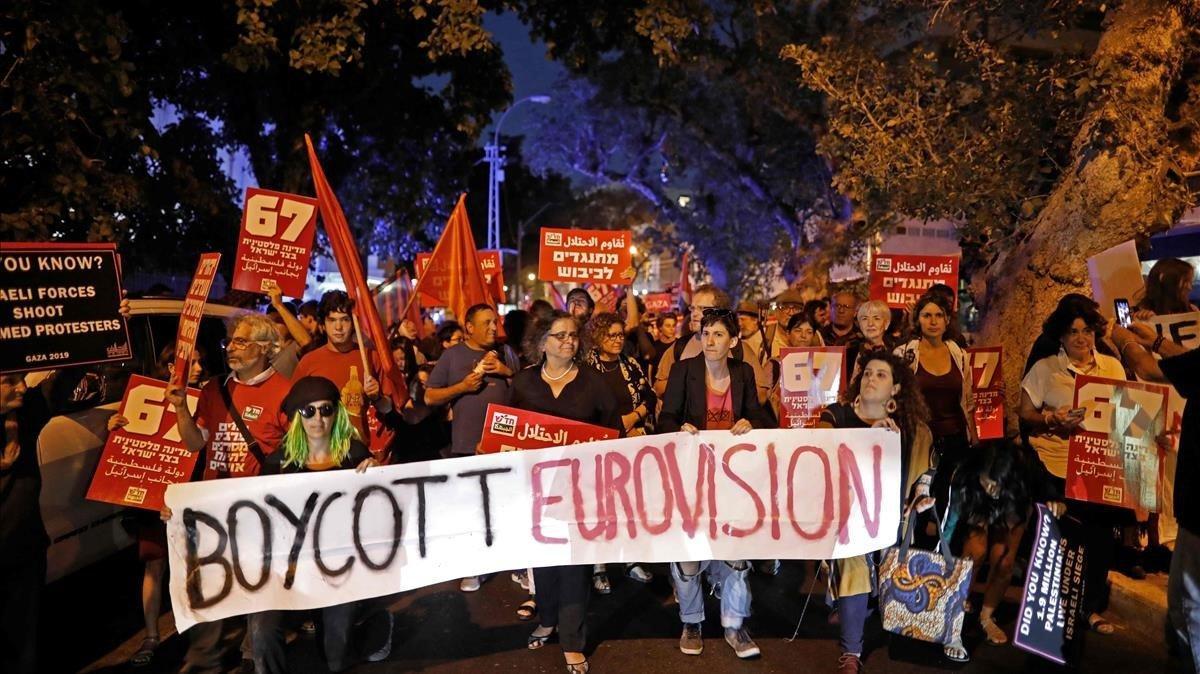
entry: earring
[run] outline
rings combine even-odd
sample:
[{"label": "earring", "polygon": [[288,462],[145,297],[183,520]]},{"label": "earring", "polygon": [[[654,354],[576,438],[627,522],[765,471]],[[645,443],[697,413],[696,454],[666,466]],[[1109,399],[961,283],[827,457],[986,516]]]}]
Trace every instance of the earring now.
[{"label": "earring", "polygon": [[857,408],[861,407],[861,397],[857,395],[853,402],[853,407]]},{"label": "earring", "polygon": [[885,410],[889,415],[895,413],[897,409],[897,404],[894,398],[890,398],[885,405]]}]

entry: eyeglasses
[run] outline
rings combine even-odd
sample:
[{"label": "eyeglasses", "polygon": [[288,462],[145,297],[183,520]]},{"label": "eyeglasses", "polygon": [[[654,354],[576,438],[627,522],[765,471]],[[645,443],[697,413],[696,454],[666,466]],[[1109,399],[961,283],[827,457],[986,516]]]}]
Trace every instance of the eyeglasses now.
[{"label": "eyeglasses", "polygon": [[574,341],[579,341],[579,332],[574,332],[562,331],[555,333],[549,333],[550,336],[561,342]]},{"label": "eyeglasses", "polygon": [[231,347],[239,350],[244,349],[253,344],[260,344],[261,342],[254,340],[249,340],[240,337],[236,337],[231,339],[225,339],[221,340],[221,346],[223,350],[229,350]]},{"label": "eyeglasses", "polygon": [[730,309],[716,308],[707,308],[703,310],[702,315],[704,317],[714,316],[719,317],[733,317],[736,313]]},{"label": "eyeglasses", "polygon": [[604,338],[609,340],[624,339],[624,331],[621,332],[610,332],[605,335],[604,334]]},{"label": "eyeglasses", "polygon": [[327,418],[333,416],[335,409],[332,404],[326,403],[319,406],[309,405],[299,409],[298,411],[301,416],[306,419],[312,419],[319,411],[321,418]]}]

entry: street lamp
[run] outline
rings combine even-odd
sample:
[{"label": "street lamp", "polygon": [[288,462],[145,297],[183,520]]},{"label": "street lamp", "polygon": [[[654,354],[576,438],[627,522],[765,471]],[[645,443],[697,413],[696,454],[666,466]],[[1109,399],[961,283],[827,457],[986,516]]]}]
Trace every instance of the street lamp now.
[{"label": "street lamp", "polygon": [[[504,180],[503,167],[504,163],[503,148],[500,144],[500,132],[504,121],[510,112],[524,102],[531,102],[539,104],[548,104],[552,99],[545,95],[532,95],[519,100],[512,104],[502,115],[496,125],[492,143],[485,146],[485,160],[489,165],[488,218],[487,227],[487,249],[497,250],[501,247],[499,218],[500,210],[500,197],[499,186]],[[521,246],[519,240],[516,245]]]}]

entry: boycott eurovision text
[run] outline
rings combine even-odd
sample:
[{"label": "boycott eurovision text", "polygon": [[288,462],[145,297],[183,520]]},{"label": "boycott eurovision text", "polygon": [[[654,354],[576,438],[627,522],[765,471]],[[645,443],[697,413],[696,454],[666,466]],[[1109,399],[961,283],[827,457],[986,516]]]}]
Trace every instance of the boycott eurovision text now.
[{"label": "boycott eurovision text", "polygon": [[621,277],[622,272],[631,266],[631,235],[630,231],[584,230],[542,228],[540,234],[539,267],[538,278],[545,281],[562,281],[579,283],[594,282],[609,284],[620,284],[627,283]]},{"label": "boycott eurovision text", "polygon": [[372,468],[361,474],[349,471],[258,477],[171,485],[165,503],[174,513],[168,524],[172,599],[179,630],[200,622],[266,610],[311,609],[404,591],[454,579],[516,568],[631,561],[658,562],[718,559],[832,559],[864,554],[893,544],[899,521],[901,469],[898,434],[881,429],[847,430],[757,430],[738,437],[726,432],[677,433]]},{"label": "boycott eurovision text", "polygon": [[891,308],[908,309],[933,285],[941,283],[957,290],[959,257],[953,256],[915,255],[892,255],[880,254],[875,257],[870,276],[870,298],[885,301]]},{"label": "boycott eurovision text", "polygon": [[130,340],[126,320],[118,313],[122,295],[117,255],[113,244],[36,243],[5,243],[0,251],[0,371],[16,372],[104,362],[127,360],[131,357]]}]

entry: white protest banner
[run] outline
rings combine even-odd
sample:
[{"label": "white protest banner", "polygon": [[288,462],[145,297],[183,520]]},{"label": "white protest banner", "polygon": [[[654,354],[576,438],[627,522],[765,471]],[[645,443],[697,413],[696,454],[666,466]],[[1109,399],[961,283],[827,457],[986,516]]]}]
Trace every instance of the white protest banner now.
[{"label": "white protest banner", "polygon": [[1186,348],[1193,349],[1200,347],[1200,312],[1193,312],[1189,313],[1170,314],[1153,317],[1145,321],[1154,327],[1158,334],[1166,340],[1174,342]]},{"label": "white protest banner", "polygon": [[395,593],[454,579],[518,568],[633,561],[656,562],[722,559],[835,559],[864,554],[894,544],[901,511],[899,434],[881,429],[847,430],[759,430],[738,436],[722,431],[617,439],[530,451],[508,452],[374,468],[360,474],[350,470],[221,480],[172,485],[167,491],[171,594],[177,627],[260,611],[310,609]]},{"label": "white protest banner", "polygon": [[1115,316],[1114,299],[1127,299],[1132,307],[1144,297],[1144,281],[1135,243],[1130,240],[1094,255],[1087,262],[1093,297],[1099,305],[1100,314],[1111,320]]}]

